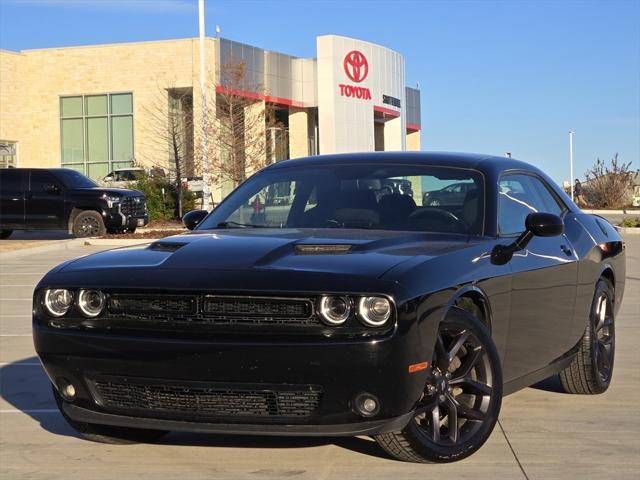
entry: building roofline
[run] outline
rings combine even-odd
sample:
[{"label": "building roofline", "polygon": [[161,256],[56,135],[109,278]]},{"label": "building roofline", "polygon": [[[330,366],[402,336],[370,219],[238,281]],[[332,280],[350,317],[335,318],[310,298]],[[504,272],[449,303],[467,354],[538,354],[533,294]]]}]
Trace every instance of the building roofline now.
[{"label": "building roofline", "polygon": [[[43,51],[76,49],[91,48],[99,48],[117,46],[119,46],[165,43],[174,42],[180,42],[195,41],[199,39],[196,37],[188,37],[184,38],[169,39],[155,40],[151,40],[127,42],[117,42],[96,44],[76,45],[69,46],[51,47],[27,49],[17,51],[6,50],[16,54]],[[207,37],[205,38],[215,40],[215,37]]]}]

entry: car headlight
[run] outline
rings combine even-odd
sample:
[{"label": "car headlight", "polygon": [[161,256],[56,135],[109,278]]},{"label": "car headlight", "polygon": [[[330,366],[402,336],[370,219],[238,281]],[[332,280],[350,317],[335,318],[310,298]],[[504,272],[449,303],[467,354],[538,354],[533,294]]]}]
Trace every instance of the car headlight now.
[{"label": "car headlight", "polygon": [[44,294],[44,302],[47,312],[54,317],[60,317],[66,314],[71,306],[73,299],[73,297],[70,291],[65,289],[47,289]]},{"label": "car headlight", "polygon": [[117,196],[107,195],[109,194],[104,194],[103,197],[107,204],[108,208],[111,208],[119,203],[121,199]]},{"label": "car headlight", "polygon": [[97,317],[104,309],[106,302],[105,294],[100,291],[94,290],[80,290],[78,294],[77,305],[84,316],[92,318]]},{"label": "car headlight", "polygon": [[322,320],[329,325],[341,325],[348,319],[351,314],[352,307],[351,304],[351,300],[345,296],[322,296],[320,300],[319,311]]},{"label": "car headlight", "polygon": [[391,315],[391,303],[387,298],[381,297],[370,296],[368,297],[363,297],[359,300],[358,307],[358,312],[360,317],[365,324],[369,326],[378,327],[383,325],[387,322]]}]

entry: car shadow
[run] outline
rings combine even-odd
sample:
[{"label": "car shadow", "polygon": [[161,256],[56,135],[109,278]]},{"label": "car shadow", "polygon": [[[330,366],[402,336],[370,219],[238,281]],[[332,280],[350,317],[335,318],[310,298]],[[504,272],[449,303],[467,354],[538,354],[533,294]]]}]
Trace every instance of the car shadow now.
[{"label": "car shadow", "polygon": [[69,234],[67,230],[16,230],[10,235],[9,240],[18,240],[22,241],[29,240],[33,241],[40,240],[61,240],[74,238],[72,234]]},{"label": "car shadow", "polygon": [[541,390],[553,393],[567,394],[562,385],[560,380],[559,375],[556,374],[533,385],[529,387],[531,388]]},{"label": "car shadow", "polygon": [[[37,357],[30,357],[0,366],[0,397],[14,408],[21,411],[32,418],[45,430],[55,435],[77,437],[81,437],[73,428],[68,425],[57,409],[51,390],[50,382]],[[179,446],[200,446],[257,449],[282,449],[307,448],[333,444],[341,448],[366,455],[383,458],[390,458],[377,444],[374,440],[368,437],[293,437],[224,435],[184,432],[171,432],[157,443]]]}]

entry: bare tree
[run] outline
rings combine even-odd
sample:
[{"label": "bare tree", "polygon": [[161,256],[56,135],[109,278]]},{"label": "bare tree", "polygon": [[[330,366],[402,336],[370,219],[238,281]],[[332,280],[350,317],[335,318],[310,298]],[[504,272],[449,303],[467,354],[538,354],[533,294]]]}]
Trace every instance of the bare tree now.
[{"label": "bare tree", "polygon": [[193,142],[193,94],[191,89],[183,88],[172,88],[164,89],[160,88],[156,100],[145,109],[150,120],[146,126],[151,131],[154,145],[146,147],[152,152],[166,152],[157,158],[148,158],[145,164],[160,168],[167,172],[170,182],[173,183],[176,191],[177,211],[179,217],[183,216],[183,188],[182,177],[192,175],[195,168]]},{"label": "bare tree", "polygon": [[208,114],[209,155],[212,180],[217,183],[228,181],[235,187],[244,181],[247,176],[271,163],[268,143],[267,132],[278,125],[269,107],[264,101],[265,91],[262,85],[252,83],[247,74],[246,62],[231,60],[220,67],[220,86],[217,90],[215,102],[211,102]]},{"label": "bare tree", "polygon": [[598,208],[617,208],[626,206],[630,198],[631,193],[633,189],[634,179],[638,171],[630,168],[632,162],[625,163],[619,161],[617,152],[608,164],[604,161],[598,158],[593,167],[585,174],[587,181],[583,187],[589,204]]}]

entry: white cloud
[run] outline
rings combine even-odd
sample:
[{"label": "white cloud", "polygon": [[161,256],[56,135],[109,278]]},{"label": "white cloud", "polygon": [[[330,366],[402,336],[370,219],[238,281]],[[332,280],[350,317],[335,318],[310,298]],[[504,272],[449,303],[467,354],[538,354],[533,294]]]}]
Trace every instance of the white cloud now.
[{"label": "white cloud", "polygon": [[135,11],[143,13],[163,13],[192,12],[197,9],[197,3],[193,0],[7,0],[9,4],[36,7],[54,7],[93,10],[118,10]]}]

